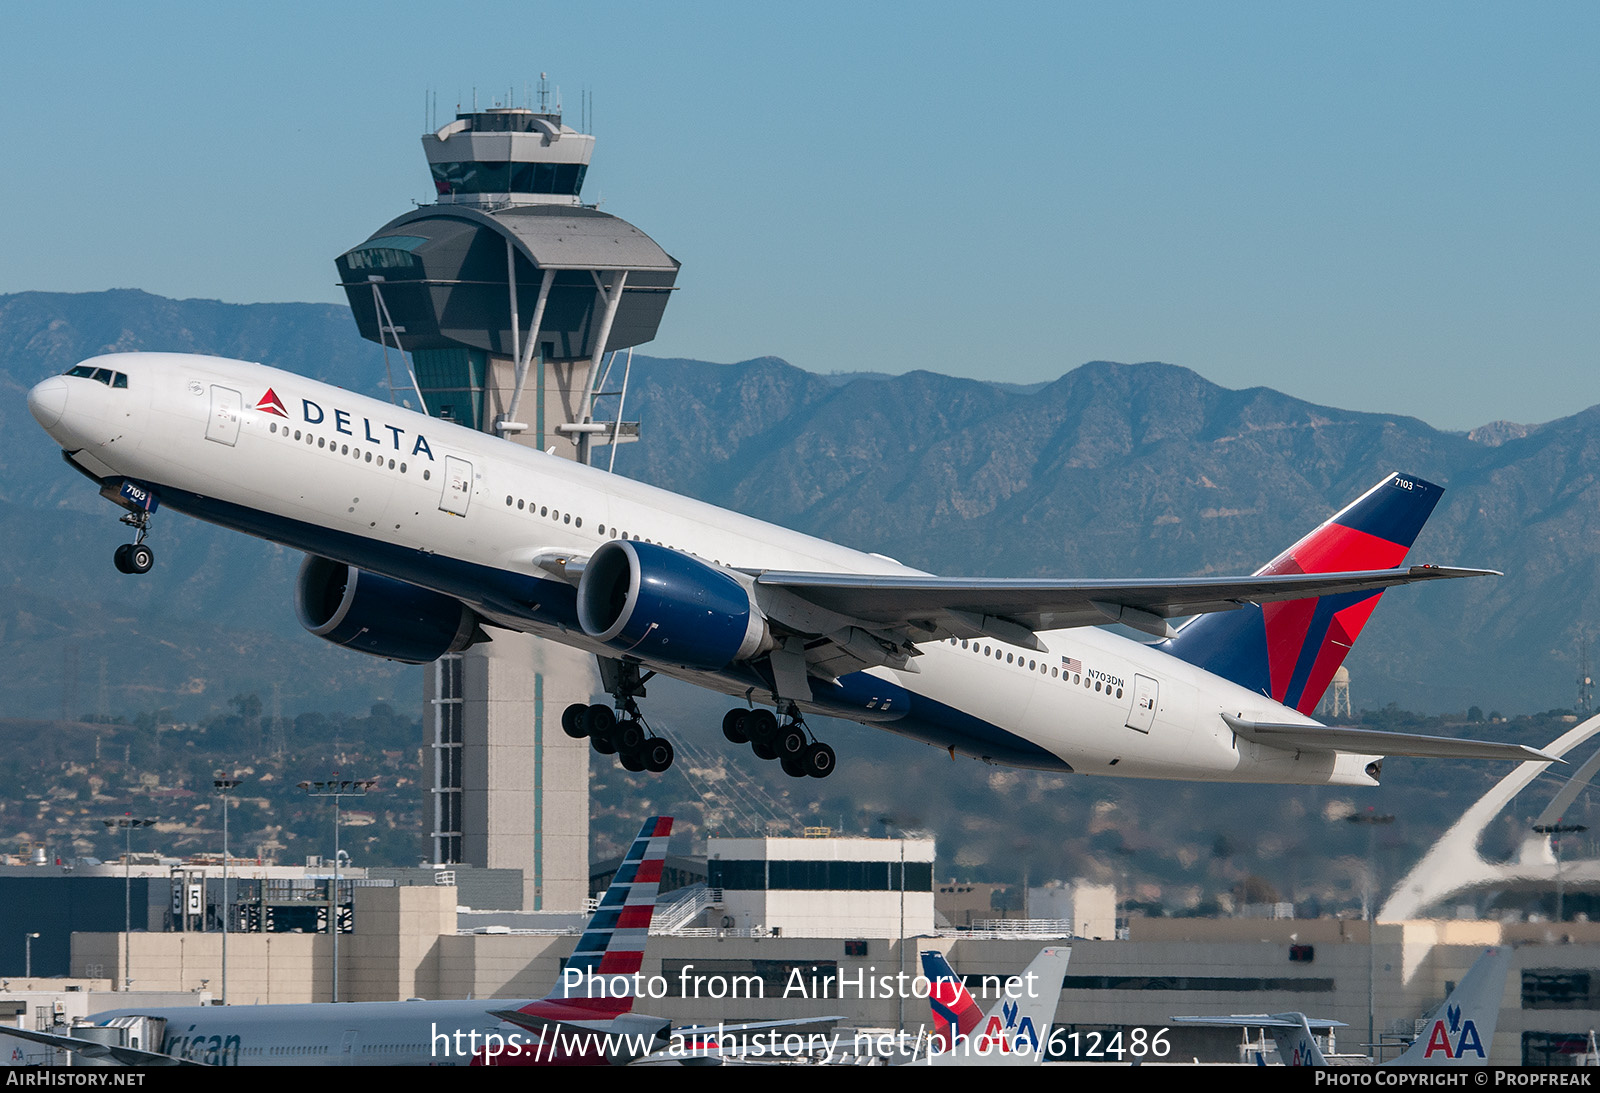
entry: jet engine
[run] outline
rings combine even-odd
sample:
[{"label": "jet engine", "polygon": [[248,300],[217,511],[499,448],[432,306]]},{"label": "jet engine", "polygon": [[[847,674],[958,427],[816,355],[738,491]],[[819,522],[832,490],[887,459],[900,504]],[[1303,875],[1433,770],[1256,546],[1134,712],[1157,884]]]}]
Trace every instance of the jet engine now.
[{"label": "jet engine", "polygon": [[296,611],[302,625],[315,636],[357,651],[405,663],[418,664],[430,662],[447,653],[457,652],[486,639],[475,613],[451,597],[311,554],[303,562],[296,581]]},{"label": "jet engine", "polygon": [[712,670],[769,651],[773,644],[765,619],[746,587],[729,574],[673,549],[634,540],[606,542],[588,559],[578,586],[577,608],[580,625],[588,636],[638,658]]}]

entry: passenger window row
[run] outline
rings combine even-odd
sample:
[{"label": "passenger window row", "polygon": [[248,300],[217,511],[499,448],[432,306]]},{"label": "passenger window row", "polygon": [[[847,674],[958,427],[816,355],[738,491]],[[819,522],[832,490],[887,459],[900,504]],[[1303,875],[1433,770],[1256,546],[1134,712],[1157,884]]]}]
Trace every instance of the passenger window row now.
[{"label": "passenger window row", "polygon": [[[576,528],[583,528],[583,519],[546,506],[538,506],[533,502],[508,494],[505,499],[505,505],[509,508],[568,524]],[[605,524],[599,524],[596,534],[614,539],[634,540],[654,544],[653,540],[638,536],[631,536],[627,531],[620,531],[614,526],[608,529]],[[665,546],[669,549],[678,549],[668,544],[656,544]],[[713,563],[721,566],[720,560]]]},{"label": "passenger window row", "polygon": [[1123,695],[1123,688],[1085,676],[1082,672],[1070,673],[1061,668],[1049,666],[1043,662],[1026,658],[1020,654],[1015,654],[994,646],[952,637],[948,640],[950,645],[970,650],[984,656],[999,660],[1003,654],[1005,662],[1032,672],[1036,671],[1042,675],[1048,674],[1052,678],[1058,678],[1073,685],[1081,685],[1120,699]]},{"label": "passenger window row", "polygon": [[[351,456],[357,460],[382,467],[386,464],[388,469],[404,474],[408,473],[408,464],[369,450],[363,452],[358,446],[353,448],[349,445],[330,441],[324,436],[317,435],[308,430],[294,429],[292,435],[287,423],[280,428],[278,422],[271,422],[268,429],[273,434],[281,433],[283,437],[297,442],[303,439],[308,446],[314,445],[320,449],[326,449],[332,454]],[[426,481],[431,479],[431,472],[425,468],[421,477]]]}]

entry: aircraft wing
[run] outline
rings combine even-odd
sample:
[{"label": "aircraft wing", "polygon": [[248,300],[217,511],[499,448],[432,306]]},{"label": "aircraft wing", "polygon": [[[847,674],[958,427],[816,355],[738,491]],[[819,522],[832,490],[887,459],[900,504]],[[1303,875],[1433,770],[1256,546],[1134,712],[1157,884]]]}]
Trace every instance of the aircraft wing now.
[{"label": "aircraft wing", "polygon": [[76,1053],[87,1059],[107,1061],[126,1066],[202,1066],[207,1064],[162,1053],[121,1046],[108,1045],[72,1037],[5,1026],[0,1032],[5,1035]]},{"label": "aircraft wing", "polygon": [[911,628],[939,638],[990,636],[1039,648],[1031,632],[1119,622],[1161,638],[1173,635],[1168,619],[1236,609],[1247,603],[1263,603],[1378,590],[1423,581],[1500,574],[1489,570],[1417,565],[1390,569],[1332,573],[1122,580],[1052,580],[765,571],[752,574],[758,587],[786,592],[821,609],[877,629]]},{"label": "aircraft wing", "polygon": [[1277,748],[1376,755],[1393,755],[1429,758],[1464,758],[1520,761],[1565,762],[1559,756],[1524,745],[1399,733],[1344,727],[1248,721],[1223,713],[1224,722],[1240,737]]}]

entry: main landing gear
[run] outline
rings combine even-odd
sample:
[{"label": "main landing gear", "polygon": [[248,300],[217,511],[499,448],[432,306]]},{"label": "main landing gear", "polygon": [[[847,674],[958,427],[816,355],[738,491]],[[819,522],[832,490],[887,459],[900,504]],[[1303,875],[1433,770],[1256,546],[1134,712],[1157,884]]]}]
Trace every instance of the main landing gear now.
[{"label": "main landing gear", "polygon": [[731,709],[724,717],[722,725],[723,735],[731,742],[737,744],[749,743],[755,755],[764,760],[778,759],[785,773],[793,777],[826,778],[836,767],[835,753],[831,747],[811,737],[799,712],[791,704],[786,711],[783,724],[774,713],[765,709]]},{"label": "main landing gear", "polygon": [[114,553],[114,564],[119,571],[126,574],[144,574],[152,568],[154,560],[153,551],[145,542],[150,522],[150,513],[146,511],[135,511],[124,514],[121,518],[121,522],[135,528],[136,536],[134,543],[119,546]]},{"label": "main landing gear", "polygon": [[648,727],[633,700],[629,697],[624,704],[623,717],[619,718],[610,706],[574,704],[567,707],[562,714],[562,727],[568,736],[577,739],[588,738],[595,751],[604,755],[616,754],[623,768],[635,772],[648,770],[654,773],[665,772],[673,762],[674,750],[669,741],[654,734]]},{"label": "main landing gear", "polygon": [[602,680],[614,697],[622,712],[621,718],[611,706],[599,704],[587,705],[579,703],[568,706],[562,713],[562,730],[573,739],[588,738],[595,751],[603,755],[617,755],[621,766],[630,771],[660,773],[670,768],[674,759],[674,749],[669,741],[654,734],[641,714],[635,699],[644,695],[644,684],[651,675],[640,676],[637,665],[600,658]]}]

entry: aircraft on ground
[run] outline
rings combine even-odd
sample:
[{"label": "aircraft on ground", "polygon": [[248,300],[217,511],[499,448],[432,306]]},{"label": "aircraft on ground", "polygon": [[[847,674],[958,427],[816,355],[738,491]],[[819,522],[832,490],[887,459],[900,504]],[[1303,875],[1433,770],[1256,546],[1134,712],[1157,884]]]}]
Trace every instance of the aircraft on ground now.
[{"label": "aircraft on ground", "polygon": [[[72,463],[123,509],[136,538],[115,552],[117,569],[142,574],[154,564],[147,534],[159,506],[306,551],[295,589],[298,618],[316,636],[372,655],[418,664],[490,639],[494,627],[533,633],[596,654],[611,703],[568,707],[562,726],[631,769],[666,770],[674,749],[647,726],[638,704],[653,673],[666,673],[737,699],[723,720],[724,735],[797,776],[830,774],[836,753],[807,729],[807,713],[850,719],[994,763],[1081,774],[1239,782],[1376,785],[1383,754],[1550,761],[1531,747],[1323,726],[1309,716],[1386,587],[1491,572],[1400,563],[1443,491],[1411,474],[1391,474],[1253,576],[1125,580],[949,578],[788,530],[287,372],[213,357],[138,352],[93,358],[32,388],[28,407]],[[1147,645],[1099,627],[1117,622],[1155,638]]]},{"label": "aircraft on ground", "polygon": [[792,1048],[757,1046],[755,1051],[738,1037],[738,1028],[712,1027],[674,1031],[675,1044],[637,1061],[644,1065],[759,1065],[777,1061],[806,1062],[827,1065],[923,1065],[946,1066],[983,1065],[1028,1066],[1041,1064],[1049,1048],[1054,1016],[1071,952],[1070,946],[1051,946],[1043,948],[1021,975],[993,984],[997,998],[987,1013],[981,1011],[964,982],[939,950],[922,952],[923,977],[928,981],[931,1026],[876,1036],[863,1032],[846,1044],[841,1033],[832,1036],[796,1037]]},{"label": "aircraft on ground", "polygon": [[1055,1013],[1071,951],[1067,945],[1043,948],[1008,993],[1004,988],[987,1014],[980,1011],[961,977],[956,974],[941,951],[933,950],[922,952],[924,974],[933,986],[930,1002],[934,1023],[930,1049],[929,1065],[1039,1065],[1048,1051]]},{"label": "aircraft on ground", "polygon": [[[1486,949],[1440,1006],[1424,1021],[1421,1033],[1404,1053],[1383,1066],[1486,1065],[1499,1015],[1512,953],[1510,946],[1499,946]],[[1274,1015],[1232,1015],[1225,1017],[1173,1017],[1174,1023],[1194,1026],[1264,1028],[1271,1033],[1283,1064],[1294,1066],[1329,1066],[1312,1030],[1343,1027],[1343,1023],[1292,1012]]]},{"label": "aircraft on ground", "polygon": [[266,1066],[389,1065],[572,1065],[624,1063],[658,1049],[672,1032],[668,1020],[633,1012],[635,975],[639,973],[673,820],[657,816],[644,822],[556,984],[544,998],[530,1001],[440,1000],[364,1003],[319,1003],[121,1010],[92,1015],[92,1024],[144,1030],[142,1041],[109,1048],[86,1038],[6,1029],[4,1033],[128,1065],[184,1064]]}]

